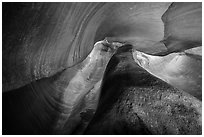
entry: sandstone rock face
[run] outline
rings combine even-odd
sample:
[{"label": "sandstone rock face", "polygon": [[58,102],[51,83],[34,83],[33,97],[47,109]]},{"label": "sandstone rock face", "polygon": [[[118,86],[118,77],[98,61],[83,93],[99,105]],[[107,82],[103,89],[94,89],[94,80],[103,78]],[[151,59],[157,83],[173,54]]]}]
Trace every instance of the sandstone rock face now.
[{"label": "sandstone rock face", "polygon": [[[126,54],[121,58],[123,63],[119,63],[124,70],[116,69],[118,68],[113,66],[105,67],[116,51],[122,54],[123,50],[117,50],[119,47],[130,44],[133,56],[136,50],[141,56],[132,60],[141,70],[158,81],[164,80],[171,90],[167,90],[160,85],[152,91],[147,90],[147,93],[151,92],[148,97],[153,98],[157,95],[156,90],[161,88],[161,94],[164,95],[158,105],[170,106],[172,111],[177,108],[175,117],[169,117],[162,114],[165,118],[174,121],[168,127],[168,132],[159,131],[157,130],[162,124],[156,128],[151,128],[148,120],[157,121],[159,109],[156,110],[151,116],[157,115],[154,120],[145,115],[139,122],[148,126],[140,133],[169,134],[200,134],[200,125],[202,84],[202,46],[201,32],[202,28],[202,3],[94,3],[72,3],[3,3],[3,26],[2,61],[3,111],[3,134],[83,134],[91,120],[94,116],[102,95],[100,94],[103,83],[104,71],[117,71],[122,73],[130,67],[125,60]],[[127,86],[127,91],[133,96],[126,95],[116,96],[124,99],[128,98],[134,102],[137,98],[139,88],[135,88],[129,89]],[[176,130],[182,125],[187,125],[185,120],[192,120],[197,125],[189,130],[185,127],[185,132]],[[175,122],[177,117],[183,116],[179,114],[179,109],[190,113],[183,117],[186,118],[181,125]],[[130,111],[142,117],[137,109],[138,104],[134,104],[125,106],[125,103],[118,103],[125,109],[130,106],[136,109]],[[152,106],[145,106],[142,111],[149,113],[149,108],[152,109]],[[138,78],[143,82],[143,77],[139,74]],[[114,86],[114,81],[110,81],[109,84]],[[100,106],[102,114],[106,114]],[[195,119],[188,115],[195,115]],[[117,84],[118,88],[123,85]],[[171,130],[172,126],[177,127]],[[167,97],[172,97],[169,101]],[[156,103],[149,100],[147,102]],[[168,111],[168,115],[173,114]],[[173,101],[177,104],[172,105]],[[187,103],[184,102],[187,97]],[[140,95],[145,98],[147,96]],[[97,48],[101,50],[94,50]]]},{"label": "sandstone rock face", "polygon": [[166,56],[160,57],[162,56],[154,56],[146,54],[142,52],[136,51],[134,51],[133,56],[136,62],[142,67],[152,74],[161,79],[165,81],[173,86],[190,94],[194,96],[200,100],[202,100],[202,70],[199,68],[202,68],[202,56],[198,54],[199,55],[194,55],[200,52],[197,52],[198,49],[203,50],[200,48],[193,48],[193,49],[178,53],[173,53]]},{"label": "sandstone rock face", "polygon": [[168,50],[173,52],[176,51],[182,51],[186,49],[188,49],[199,46],[202,46],[202,19],[202,5],[199,3],[173,3],[168,9],[162,17],[162,19],[165,25],[165,29],[164,42]]},{"label": "sandstone rock face", "polygon": [[[162,39],[164,30],[161,18],[162,15],[168,7],[169,3],[90,3],[40,3],[20,4],[4,3],[4,8],[19,8],[17,13],[10,13],[10,11],[5,11],[3,18],[5,27],[3,31],[3,90],[6,91],[12,89],[17,88],[30,82],[44,77],[48,77],[58,72],[82,61],[90,52],[93,47],[94,43],[107,37],[111,37],[111,39],[122,38],[122,42],[127,41],[143,49],[147,47],[151,47],[152,44]],[[8,15],[11,19],[7,21]]]},{"label": "sandstone rock face", "polygon": [[201,101],[190,95],[171,86],[165,82],[155,77],[149,73],[137,64],[135,62],[132,55],[131,51],[131,47],[124,46],[118,49],[119,50],[111,59],[108,65],[104,76],[99,103],[96,113],[93,118],[86,131],[86,134],[103,134],[107,135],[112,134],[178,134],[201,134],[202,124],[201,118],[202,114],[201,109],[202,105]]},{"label": "sandstone rock face", "polygon": [[[34,80],[36,80],[44,77],[48,77],[54,74],[83,60],[91,50],[94,44],[94,37],[97,26],[96,20],[92,19],[94,14],[102,7],[103,3],[46,3],[14,4],[5,3],[5,9],[7,5],[9,9],[11,6],[21,8],[17,11],[17,15],[13,15],[11,21],[8,25],[8,27],[3,30],[4,37],[3,46],[3,75],[4,90],[7,90],[19,87]],[[4,21],[11,14],[4,13]]]}]

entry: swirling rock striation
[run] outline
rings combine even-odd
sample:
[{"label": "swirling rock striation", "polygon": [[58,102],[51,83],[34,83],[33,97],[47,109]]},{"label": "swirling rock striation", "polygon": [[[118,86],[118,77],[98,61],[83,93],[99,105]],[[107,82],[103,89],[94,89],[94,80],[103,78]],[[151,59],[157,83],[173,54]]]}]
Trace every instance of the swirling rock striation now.
[{"label": "swirling rock striation", "polygon": [[[60,116],[69,112],[69,108],[67,108],[64,95],[68,86],[81,69],[87,64],[86,60],[94,47],[94,43],[106,39],[110,43],[115,42],[133,45],[133,49],[147,54],[163,56],[173,52],[184,51],[186,55],[179,58],[176,65],[174,58],[166,68],[177,66],[183,70],[176,71],[176,75],[183,76],[184,83],[191,80],[192,87],[185,90],[195,96],[200,96],[201,82],[201,54],[197,55],[198,51],[185,51],[184,50],[202,45],[201,34],[201,15],[202,3],[3,3],[3,50],[2,69],[3,91],[8,91],[3,94],[3,134],[83,134],[84,130],[94,114],[98,101],[103,73],[101,73],[96,82],[89,87],[86,95],[80,94],[78,95],[84,99],[78,102],[74,98],[75,94],[69,94],[68,98],[75,101],[70,107],[77,103],[77,109],[73,111],[74,116],[69,119],[64,118],[63,128],[56,128],[57,122]],[[93,70],[93,74],[97,69],[97,64]],[[172,133],[182,133],[176,131]],[[173,83],[174,86],[178,83]],[[178,103],[181,100],[177,99]],[[195,58],[198,63],[195,62]],[[70,103],[68,99],[67,103]]]}]

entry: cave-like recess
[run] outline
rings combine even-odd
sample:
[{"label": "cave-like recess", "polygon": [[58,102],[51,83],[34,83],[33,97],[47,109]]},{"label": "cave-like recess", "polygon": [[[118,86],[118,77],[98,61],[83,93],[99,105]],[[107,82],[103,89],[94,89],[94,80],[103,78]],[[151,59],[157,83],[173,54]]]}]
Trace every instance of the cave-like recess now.
[{"label": "cave-like recess", "polygon": [[[146,121],[142,119],[138,111],[136,113],[140,119],[139,120],[145,128],[141,130],[129,131],[134,126],[124,126],[122,122],[110,124],[111,133],[116,130],[113,134],[141,134],[145,133],[154,134],[201,134],[201,127],[202,81],[202,2],[174,3],[169,3],[165,2],[161,3],[141,2],[128,3],[113,2],[105,3],[89,2],[83,3],[79,2],[65,3],[28,3],[24,2],[14,3],[3,2],[2,7],[2,117],[3,124],[2,129],[3,134],[89,134],[93,125],[99,126],[94,121],[90,122],[93,117],[97,122],[99,112],[106,114],[105,107],[98,107],[98,112],[94,116],[99,101],[99,105],[106,100],[104,98],[111,100],[105,90],[113,92],[106,88],[106,83],[111,77],[110,73],[114,75],[123,70],[136,76],[146,79],[149,77],[163,82],[180,92],[175,94],[180,97],[172,97],[171,101],[180,102],[179,107],[174,104],[175,111],[181,113],[190,119],[189,124],[187,128],[178,128],[183,125],[164,124],[167,132],[159,131],[151,127],[151,121]],[[93,75],[101,71],[100,76],[96,76],[97,81],[90,84],[83,96],[71,113],[68,108],[73,106],[66,106],[71,100],[75,101],[71,94],[66,94],[66,92],[82,73],[78,72],[89,62],[89,55],[93,51],[95,43],[104,39],[112,44],[116,42],[127,47],[132,46],[130,51],[119,47],[120,50],[115,49],[110,58],[105,54],[105,63],[102,62],[103,69],[93,69]],[[132,70],[148,73],[146,78],[132,72]],[[63,127],[57,126],[60,120],[64,122]],[[114,60],[119,60],[119,63],[114,67]],[[114,98],[118,98],[117,94],[110,94]],[[155,113],[160,113],[150,111],[151,117]],[[112,85],[121,86],[116,84],[112,80]],[[117,81],[123,80],[121,75]],[[102,125],[101,129],[109,128]],[[184,108],[181,104],[187,105]],[[99,92],[104,90],[104,94]],[[129,106],[126,103],[124,107]],[[66,115],[65,119],[62,115]],[[126,77],[124,80],[128,81]],[[64,99],[65,94],[67,98]],[[86,129],[88,125],[89,130]]]}]

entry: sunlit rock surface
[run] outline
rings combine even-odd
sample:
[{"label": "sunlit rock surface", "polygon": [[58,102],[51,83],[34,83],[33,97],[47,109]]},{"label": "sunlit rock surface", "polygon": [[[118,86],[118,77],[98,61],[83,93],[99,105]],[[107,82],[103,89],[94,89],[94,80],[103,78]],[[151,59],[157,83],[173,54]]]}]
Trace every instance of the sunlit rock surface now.
[{"label": "sunlit rock surface", "polygon": [[[113,47],[102,49],[107,52],[111,50],[115,51],[120,44],[130,43],[133,47],[133,51],[139,51],[151,55],[156,55],[159,59],[155,62],[150,59],[150,65],[147,69],[138,62],[143,68],[172,85],[196,97],[201,100],[201,83],[202,79],[201,75],[202,71],[201,59],[202,55],[201,50],[188,49],[195,47],[202,45],[201,34],[201,3],[17,3],[3,3],[3,45],[2,68],[3,92],[3,112],[3,134],[83,134],[87,126],[94,115],[100,95],[100,89],[104,71],[110,57],[107,57],[106,63],[100,62],[86,73],[85,77],[90,75],[92,83],[85,88],[78,94],[71,93],[73,88],[78,89],[81,81],[75,76],[84,77],[79,72],[89,64],[89,57],[92,53],[95,44],[99,41],[106,39],[106,42],[111,43]],[[97,59],[101,52],[96,52],[93,59]],[[190,101],[194,102],[196,99],[188,95]],[[200,132],[197,130],[193,130],[192,134]],[[102,73],[98,73],[101,71],[99,66],[103,67]],[[182,133],[174,131],[170,133]],[[161,72],[158,71],[162,66]],[[180,102],[179,98],[175,101]],[[143,57],[141,61],[146,60]],[[195,109],[199,111],[202,109]]]},{"label": "sunlit rock surface", "polygon": [[[35,82],[30,85],[26,86],[15,91],[11,91],[3,97],[4,118],[5,133],[16,134],[42,134],[46,133],[57,134],[71,134],[79,124],[81,121],[80,113],[89,109],[95,110],[97,105],[90,106],[94,104],[88,102],[94,101],[97,103],[99,92],[96,96],[96,99],[90,99],[90,97],[86,97],[92,94],[86,95],[90,92],[95,95],[98,90],[99,90],[101,81],[108,62],[117,49],[119,47],[123,44],[115,43],[109,43],[105,41],[100,41],[95,44],[93,49],[84,61],[80,64],[75,66],[70,69],[65,70],[59,74],[48,79],[48,78]],[[13,125],[12,123],[19,120],[26,122],[25,125],[19,126]],[[36,119],[35,124],[31,123],[27,126],[31,117],[31,119]],[[41,129],[36,129],[45,126],[50,123],[47,130]],[[22,96],[20,102],[18,102],[18,96]],[[29,99],[29,96],[34,99],[37,96],[36,100]],[[32,112],[27,115],[27,111]],[[31,130],[34,128],[36,131]],[[11,115],[15,114],[14,117]],[[28,96],[28,99],[25,97]],[[43,107],[47,107],[46,109]],[[17,111],[21,113],[15,112]],[[10,121],[10,123],[6,121]]]},{"label": "sunlit rock surface", "polygon": [[131,51],[131,46],[126,46],[119,48],[117,53],[112,57],[108,65],[103,79],[100,99],[99,100],[99,104],[96,113],[93,118],[86,131],[86,134],[133,134],[201,134],[202,126],[202,120],[201,122],[202,113],[201,109],[202,105],[201,101],[190,95],[171,86],[165,82],[155,77],[149,73],[144,69],[137,64],[134,60]]},{"label": "sunlit rock surface", "polygon": [[202,49],[200,48],[194,48],[181,53],[173,53],[163,57],[159,56],[154,56],[150,55],[137,51],[133,52],[133,56],[136,62],[142,67],[152,74],[156,76],[177,88],[186,92],[187,92],[192,95],[201,100],[202,100],[202,58],[201,53]]},{"label": "sunlit rock surface", "polygon": [[[171,3],[29,3],[23,4],[4,3],[3,9],[7,8],[15,8],[17,12],[8,10],[4,12],[3,17],[3,42],[3,89],[4,91],[19,87],[28,83],[31,81],[39,79],[43,77],[48,77],[56,73],[81,61],[86,57],[93,47],[94,43],[107,37],[116,38],[123,38],[122,42],[127,41],[138,47],[138,49],[142,48],[151,47],[156,42],[162,39],[164,30],[163,24],[161,17],[170,4]],[[9,15],[9,20],[7,19]]]}]

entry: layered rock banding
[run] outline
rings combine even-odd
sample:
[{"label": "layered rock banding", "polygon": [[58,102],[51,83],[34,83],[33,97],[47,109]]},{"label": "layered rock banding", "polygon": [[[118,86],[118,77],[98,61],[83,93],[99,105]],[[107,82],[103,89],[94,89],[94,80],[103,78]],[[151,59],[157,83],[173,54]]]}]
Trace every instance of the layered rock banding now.
[{"label": "layered rock banding", "polygon": [[[17,3],[3,3],[3,92],[3,134],[83,134],[88,124],[94,115],[100,95],[101,80],[107,63],[119,46],[130,43],[133,47],[133,56],[136,62],[153,75],[163,80],[182,91],[181,98],[172,98],[184,105],[185,109],[189,107],[189,114],[192,107],[199,113],[193,121],[199,120],[201,106],[189,106],[180,100],[187,96],[190,101],[199,104],[201,99],[202,91],[202,66],[202,55],[199,51],[202,45],[201,33],[202,3]],[[93,54],[95,44],[99,44],[102,39],[105,43],[104,52],[100,52],[94,53],[93,62],[97,60],[101,53],[108,53],[113,50],[109,57],[104,54],[104,62],[100,62],[87,71],[90,75],[91,76],[88,81],[92,81],[88,87],[81,90],[80,94],[71,94],[72,88],[76,88],[78,93],[79,83],[82,87],[88,84],[80,84],[78,77],[83,77],[79,71],[89,64],[89,56]],[[148,132],[141,131],[141,133],[164,134],[200,134],[200,124],[196,124],[195,131],[184,130],[187,132],[182,132],[175,130],[166,132],[158,131],[148,127]],[[140,53],[146,57],[137,57],[134,53]],[[149,62],[149,66],[142,64],[142,62]],[[149,126],[148,122],[142,119],[145,124]],[[152,61],[152,57],[160,59]],[[161,66],[165,66],[159,72]],[[184,95],[183,91],[189,93]],[[194,47],[200,48],[195,50]],[[74,107],[73,111],[69,110]]]}]

